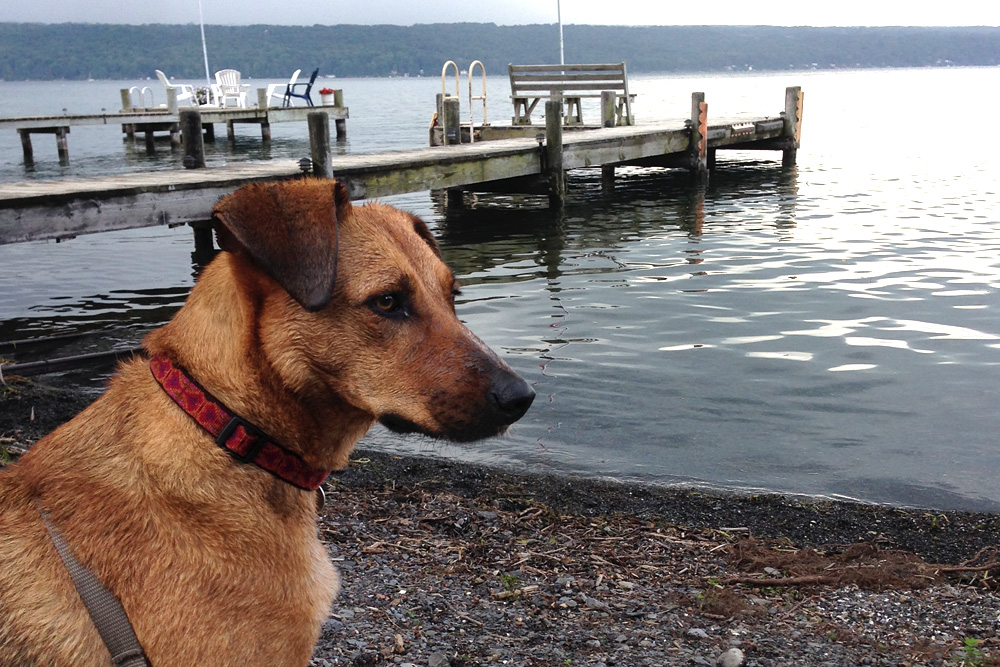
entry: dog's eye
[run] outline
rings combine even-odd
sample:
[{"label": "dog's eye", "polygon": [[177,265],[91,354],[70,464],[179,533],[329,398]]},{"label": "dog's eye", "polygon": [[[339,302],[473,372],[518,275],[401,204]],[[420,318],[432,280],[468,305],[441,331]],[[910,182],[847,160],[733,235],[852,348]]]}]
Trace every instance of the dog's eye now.
[{"label": "dog's eye", "polygon": [[386,313],[393,313],[399,310],[400,306],[400,300],[396,294],[384,294],[375,298],[372,303],[377,310]]}]

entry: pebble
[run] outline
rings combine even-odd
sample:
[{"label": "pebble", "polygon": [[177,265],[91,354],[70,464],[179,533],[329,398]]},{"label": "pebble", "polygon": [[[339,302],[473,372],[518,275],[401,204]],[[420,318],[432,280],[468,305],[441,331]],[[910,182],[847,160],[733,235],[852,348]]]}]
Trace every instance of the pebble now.
[{"label": "pebble", "polygon": [[744,653],[738,648],[730,648],[719,656],[716,662],[717,667],[741,667],[744,662]]},{"label": "pebble", "polygon": [[686,635],[690,637],[701,639],[708,639],[709,637],[706,631],[700,628],[692,628],[686,631]]}]

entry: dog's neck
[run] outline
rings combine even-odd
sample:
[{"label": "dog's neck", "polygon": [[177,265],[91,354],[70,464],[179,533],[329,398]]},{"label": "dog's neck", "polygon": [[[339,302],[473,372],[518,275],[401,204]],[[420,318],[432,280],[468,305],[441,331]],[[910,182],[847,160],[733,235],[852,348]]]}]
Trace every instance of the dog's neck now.
[{"label": "dog's neck", "polygon": [[295,306],[277,285],[262,275],[255,276],[238,265],[245,259],[222,252],[204,271],[185,304],[170,322],[149,334],[143,344],[151,354],[164,354],[176,364],[191,370],[200,384],[236,414],[279,439],[282,445],[301,457],[313,469],[336,470],[344,467],[355,444],[375,422],[373,417],[282,374],[286,365],[272,357],[286,347],[282,341],[271,341],[276,322],[293,315]]},{"label": "dog's neck", "polygon": [[318,489],[331,471],[310,467],[301,457],[282,446],[271,437],[252,424],[235,414],[201,387],[184,369],[177,367],[166,355],[154,355],[150,361],[150,368],[154,377],[170,398],[199,425],[215,438],[217,444],[241,462],[258,466],[280,479],[299,488],[310,490]]}]

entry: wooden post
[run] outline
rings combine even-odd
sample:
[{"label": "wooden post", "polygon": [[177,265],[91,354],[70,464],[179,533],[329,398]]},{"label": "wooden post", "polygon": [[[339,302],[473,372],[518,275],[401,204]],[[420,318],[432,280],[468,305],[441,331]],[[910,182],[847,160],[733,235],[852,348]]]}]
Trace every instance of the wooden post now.
[{"label": "wooden post", "polygon": [[609,194],[614,191],[615,181],[615,165],[604,165],[601,167],[602,185],[602,193]]},{"label": "wooden post", "polygon": [[178,113],[178,106],[176,89],[171,87],[166,89],[167,108],[170,113],[174,114]]},{"label": "wooden post", "polygon": [[796,164],[797,149],[800,143],[803,100],[804,95],[800,87],[786,87],[785,104],[785,109],[782,115],[784,119],[784,136],[793,147],[783,150],[782,164],[785,168]]},{"label": "wooden post", "polygon": [[70,131],[70,127],[59,127],[55,129],[58,156],[60,165],[69,165],[69,160],[68,143],[67,136]]},{"label": "wooden post", "polygon": [[544,172],[548,179],[550,207],[561,208],[564,203],[566,192],[565,176],[563,168],[562,113],[562,99],[551,99],[546,101],[545,108],[546,125],[545,144],[545,158]]},{"label": "wooden post", "polygon": [[264,88],[256,88],[257,96],[257,105],[259,109],[263,110],[267,108],[269,100],[266,94],[268,91]]},{"label": "wooden post", "polygon": [[133,109],[131,95],[129,89],[120,89],[122,108],[123,111],[130,111]]},{"label": "wooden post", "polygon": [[323,110],[316,112],[308,112],[307,117],[310,137],[311,155],[313,166],[313,174],[320,178],[333,178],[332,161],[329,126],[329,114]]},{"label": "wooden post", "polygon": [[151,156],[155,155],[155,143],[154,130],[151,129],[150,130],[148,124],[144,130],[145,140],[145,146],[147,155]]},{"label": "wooden post", "polygon": [[204,135],[204,141],[208,143],[214,143],[215,140],[214,123],[203,123]]},{"label": "wooden post", "polygon": [[451,210],[464,208],[464,191],[460,188],[448,188],[446,191],[446,207]]},{"label": "wooden post", "polygon": [[602,127],[614,127],[616,124],[616,111],[615,107],[616,99],[616,93],[613,91],[602,91],[600,104],[601,108],[601,123]]},{"label": "wooden post", "polygon": [[229,142],[235,142],[235,131],[234,127],[235,125],[232,120],[226,120],[227,133],[227,137]]},{"label": "wooden post", "polygon": [[178,147],[182,145],[182,141],[180,127],[179,123],[177,124],[172,124],[169,130],[171,143],[172,147]]},{"label": "wooden post", "polygon": [[180,112],[180,125],[183,142],[184,164],[185,168],[202,168],[206,167],[201,116],[200,111],[196,109],[186,109]]},{"label": "wooden post", "polygon": [[211,260],[215,253],[213,238],[213,229],[211,223],[201,222],[188,223],[193,230],[195,245],[195,256],[204,260],[205,263]]},{"label": "wooden post", "polygon": [[31,142],[30,131],[26,129],[18,129],[21,140],[24,159],[24,163],[27,167],[33,165],[33,151]]},{"label": "wooden post", "polygon": [[[335,118],[336,137],[337,141],[343,141],[347,139],[346,120],[345,118]],[[334,89],[334,106],[338,108],[343,108],[343,89]]]},{"label": "wooden post", "polygon": [[691,145],[689,151],[691,158],[691,174],[701,180],[707,180],[708,176],[707,122],[707,105],[704,92],[696,92],[692,94],[691,119]]},{"label": "wooden post", "polygon": [[449,97],[444,99],[442,103],[443,109],[443,129],[444,145],[450,145],[461,143],[460,110],[460,103],[458,98]]}]

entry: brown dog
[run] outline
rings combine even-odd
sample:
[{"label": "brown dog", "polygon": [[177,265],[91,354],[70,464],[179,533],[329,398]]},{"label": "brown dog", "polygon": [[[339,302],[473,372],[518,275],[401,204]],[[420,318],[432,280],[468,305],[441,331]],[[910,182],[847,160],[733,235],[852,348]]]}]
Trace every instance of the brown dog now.
[{"label": "brown dog", "polygon": [[109,655],[45,529],[43,511],[73,552],[121,602],[151,663],[156,667],[306,665],[339,583],[315,529],[315,488],[329,470],[343,467],[354,444],[379,419],[389,428],[463,441],[498,435],[527,411],[535,392],[458,320],[453,307],[457,286],[424,222],[412,215],[378,203],[353,208],[342,183],[312,180],[249,186],[222,200],[214,209],[221,254],[207,267],[177,316],[144,340],[152,358],[124,363],[103,397],[40,442],[0,475],[0,666],[82,667],[110,665]]}]

